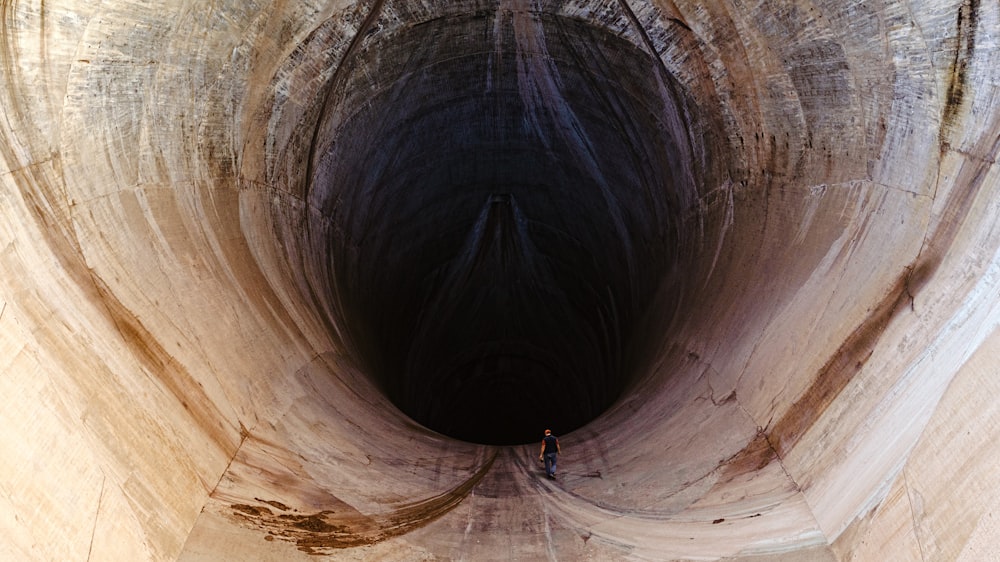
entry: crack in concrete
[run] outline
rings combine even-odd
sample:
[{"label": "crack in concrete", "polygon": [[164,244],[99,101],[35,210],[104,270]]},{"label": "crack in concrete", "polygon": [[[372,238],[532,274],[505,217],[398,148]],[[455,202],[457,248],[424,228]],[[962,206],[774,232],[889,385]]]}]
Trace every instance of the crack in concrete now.
[{"label": "crack in concrete", "polygon": [[911,492],[911,488],[908,482],[907,472],[904,468],[901,472],[904,487],[910,514],[913,533],[915,541],[922,561],[927,561],[928,558],[924,548],[924,543],[921,539],[920,523],[918,519]]},{"label": "crack in concrete", "polygon": [[[250,436],[252,430],[247,429],[242,422],[239,423],[240,431],[240,442],[229,459],[225,468],[221,473],[216,483],[208,493],[206,500],[213,497],[222,481],[229,472],[232,465],[236,457],[240,452],[246,441]],[[204,504],[201,509],[204,510]]]},{"label": "crack in concrete", "polygon": [[[773,419],[773,416],[766,426],[757,425],[757,438],[763,438],[767,444],[774,458],[790,483],[792,484],[794,488],[800,492],[802,491],[801,486],[791,474],[784,463],[782,458],[777,449],[771,441],[770,436],[767,431],[767,428]],[[732,396],[738,408],[746,415],[748,419],[756,423],[755,419],[746,409],[741,402],[735,390],[734,389]]]},{"label": "crack in concrete", "polygon": [[90,543],[89,545],[87,558],[88,562],[92,557],[94,541],[95,541],[96,531],[97,526],[100,515],[101,509],[107,477],[102,471],[102,481],[98,499],[97,507],[94,516],[94,522],[92,528]]}]

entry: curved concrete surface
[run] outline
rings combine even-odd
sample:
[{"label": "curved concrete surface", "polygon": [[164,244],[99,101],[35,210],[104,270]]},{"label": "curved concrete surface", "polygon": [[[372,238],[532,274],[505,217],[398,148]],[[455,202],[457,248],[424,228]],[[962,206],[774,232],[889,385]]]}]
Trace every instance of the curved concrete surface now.
[{"label": "curved concrete surface", "polygon": [[[1000,65],[1000,4],[978,0],[718,2],[706,6],[685,0],[273,1],[87,2],[0,1],[0,182],[0,444],[0,557],[15,560],[286,560],[339,559],[598,560],[627,559],[982,560],[1000,540],[998,513],[1000,300]],[[561,436],[558,480],[544,479],[535,457],[544,426]]]}]

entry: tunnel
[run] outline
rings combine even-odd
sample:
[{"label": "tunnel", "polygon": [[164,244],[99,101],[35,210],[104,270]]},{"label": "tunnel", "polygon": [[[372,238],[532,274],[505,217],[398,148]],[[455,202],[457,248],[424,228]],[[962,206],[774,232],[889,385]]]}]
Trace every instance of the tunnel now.
[{"label": "tunnel", "polygon": [[[1000,540],[998,479],[1000,314],[1000,4],[978,0],[715,2],[676,0],[339,0],[146,3],[0,0],[0,210],[0,437],[0,560],[739,560],[988,560]],[[545,428],[561,439],[557,478],[547,480],[537,457]]]},{"label": "tunnel", "polygon": [[[342,320],[352,349],[391,400],[420,424],[467,441],[506,444],[535,442],[540,427],[552,422],[567,430],[579,428],[609,406],[626,380],[627,352],[636,320],[646,312],[668,264],[675,263],[682,210],[695,191],[684,158],[687,135],[670,127],[681,121],[674,98],[661,99],[665,81],[652,57],[637,46],[586,22],[543,12],[497,10],[448,14],[411,26],[365,48],[339,67],[341,77],[320,94],[320,113],[302,157],[308,170],[302,192],[291,195],[317,210],[305,220],[321,231],[304,251],[305,259],[321,261],[314,270],[332,272],[332,316]],[[609,88],[608,75],[630,88]]]}]

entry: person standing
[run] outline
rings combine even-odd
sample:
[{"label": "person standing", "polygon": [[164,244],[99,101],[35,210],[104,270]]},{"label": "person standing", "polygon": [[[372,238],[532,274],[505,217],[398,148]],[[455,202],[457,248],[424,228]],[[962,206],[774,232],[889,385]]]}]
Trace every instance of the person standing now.
[{"label": "person standing", "polygon": [[551,430],[546,429],[544,433],[544,437],[542,441],[539,460],[544,462],[546,474],[551,479],[555,478],[557,459],[558,454],[561,452],[559,444],[558,438],[551,434]]}]

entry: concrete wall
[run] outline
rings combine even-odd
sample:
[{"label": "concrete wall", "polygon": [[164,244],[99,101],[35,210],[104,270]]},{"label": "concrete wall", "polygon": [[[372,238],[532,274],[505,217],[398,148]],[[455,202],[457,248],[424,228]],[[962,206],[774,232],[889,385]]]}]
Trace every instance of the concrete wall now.
[{"label": "concrete wall", "polygon": [[[140,3],[0,0],[0,401],[0,559],[29,560],[560,559],[939,560],[985,560],[999,541],[1000,415],[996,358],[1000,350],[1000,202],[1000,4],[978,0],[891,2],[599,1],[273,1]],[[514,151],[561,154],[528,170],[523,180],[569,158],[582,173],[581,205],[523,184],[513,196],[537,224],[557,225],[574,240],[604,228],[612,246],[591,246],[597,266],[581,258],[564,266],[597,287],[615,288],[584,307],[619,312],[567,317],[628,335],[599,351],[617,388],[594,420],[561,434],[559,479],[540,479],[536,444],[500,447],[455,440],[417,424],[397,406],[402,387],[386,380],[411,363],[383,364],[366,339],[394,324],[391,306],[356,309],[359,302],[412,302],[402,258],[444,240],[460,248],[466,234],[447,234],[451,218],[480,210],[482,201],[436,180],[437,192],[413,189],[422,157],[452,170],[468,158],[444,158],[433,148],[493,128],[449,112],[448,91],[457,107],[501,82],[534,131]],[[419,305],[404,320],[443,318],[453,337],[495,319]],[[381,221],[377,241],[415,240],[413,247],[355,244],[349,227],[378,220],[397,207],[414,222]],[[562,362],[610,337],[576,348],[556,342]],[[485,73],[479,65],[508,64],[509,74]],[[397,171],[397,182],[369,177],[385,168]],[[593,226],[594,208],[607,210],[607,226]],[[552,386],[574,393],[572,374]],[[424,381],[411,375],[401,385],[419,389]]]}]

